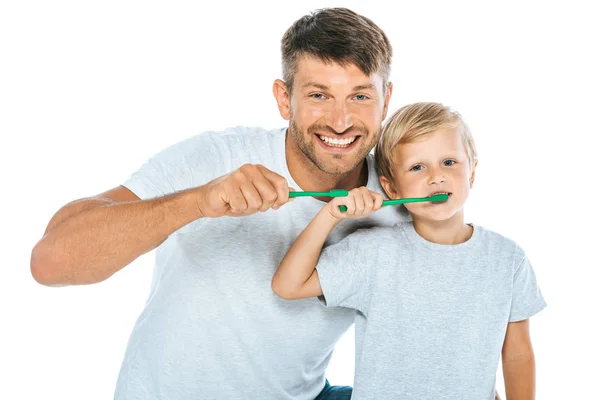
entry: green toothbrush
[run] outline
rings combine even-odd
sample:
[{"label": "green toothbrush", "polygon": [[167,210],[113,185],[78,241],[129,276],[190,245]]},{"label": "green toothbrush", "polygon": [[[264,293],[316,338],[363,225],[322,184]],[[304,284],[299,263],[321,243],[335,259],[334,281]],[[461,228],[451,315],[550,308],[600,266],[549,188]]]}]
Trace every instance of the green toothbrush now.
[{"label": "green toothbrush", "polygon": [[341,190],[335,189],[328,192],[324,192],[308,191],[304,192],[300,191],[289,191],[289,198],[302,197],[343,197],[348,196],[348,190]]},{"label": "green toothbrush", "polygon": [[[420,202],[440,202],[448,200],[448,194],[436,194],[428,197],[395,199],[383,201],[382,205],[384,206]],[[348,191],[346,190],[335,189],[328,192],[305,191],[307,192],[297,191],[293,191],[289,192],[289,198],[302,197],[344,197],[348,195]],[[343,205],[339,207],[341,212],[347,211],[347,207]]]},{"label": "green toothbrush", "polygon": [[[388,200],[383,201],[382,206],[395,205],[400,204],[420,202],[440,202],[448,200],[448,194],[436,194],[428,197],[414,198],[408,198]],[[341,212],[347,211],[347,207],[342,204],[339,208]]]}]

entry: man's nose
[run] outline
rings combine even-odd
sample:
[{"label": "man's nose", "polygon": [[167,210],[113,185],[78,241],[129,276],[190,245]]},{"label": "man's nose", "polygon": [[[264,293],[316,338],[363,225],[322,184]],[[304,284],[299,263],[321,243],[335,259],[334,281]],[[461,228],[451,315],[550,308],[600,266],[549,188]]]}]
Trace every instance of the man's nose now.
[{"label": "man's nose", "polygon": [[330,113],[329,126],[336,132],[341,134],[342,133],[352,126],[352,115],[348,110],[344,102],[336,102],[333,107]]}]

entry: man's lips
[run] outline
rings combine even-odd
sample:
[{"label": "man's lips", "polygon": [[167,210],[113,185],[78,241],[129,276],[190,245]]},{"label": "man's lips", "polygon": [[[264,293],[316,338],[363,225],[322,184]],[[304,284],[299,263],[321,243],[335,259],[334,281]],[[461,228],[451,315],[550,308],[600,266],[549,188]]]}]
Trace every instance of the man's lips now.
[{"label": "man's lips", "polygon": [[332,136],[324,135],[317,133],[315,135],[321,142],[323,144],[328,147],[341,148],[347,148],[354,144],[360,136],[354,135]]},{"label": "man's lips", "polygon": [[352,144],[359,136],[354,135],[338,136],[334,137],[325,135],[316,134],[319,139],[324,143],[328,145],[339,147],[346,147]]}]

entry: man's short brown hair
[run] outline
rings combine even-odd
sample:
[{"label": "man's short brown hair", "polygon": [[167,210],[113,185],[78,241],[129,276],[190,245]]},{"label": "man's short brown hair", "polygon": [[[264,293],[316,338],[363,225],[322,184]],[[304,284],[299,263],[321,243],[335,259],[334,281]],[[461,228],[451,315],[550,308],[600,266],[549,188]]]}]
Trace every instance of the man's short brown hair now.
[{"label": "man's short brown hair", "polygon": [[317,58],[325,62],[335,62],[343,65],[354,64],[367,76],[380,72],[385,86],[388,82],[391,64],[392,48],[386,35],[373,21],[346,8],[327,8],[318,10],[297,20],[286,32],[281,41],[283,79],[291,94],[298,61],[301,57],[310,56]]}]

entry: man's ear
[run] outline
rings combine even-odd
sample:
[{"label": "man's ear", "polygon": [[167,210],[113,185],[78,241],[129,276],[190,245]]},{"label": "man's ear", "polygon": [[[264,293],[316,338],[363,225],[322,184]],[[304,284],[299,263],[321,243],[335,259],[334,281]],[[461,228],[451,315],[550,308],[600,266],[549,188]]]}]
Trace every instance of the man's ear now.
[{"label": "man's ear", "polygon": [[291,116],[290,107],[291,94],[288,92],[287,85],[282,80],[276,79],[273,84],[273,94],[277,102],[280,114],[284,120],[290,120]]},{"label": "man's ear", "polygon": [[382,115],[382,122],[384,121],[387,115],[388,108],[390,99],[392,94],[392,91],[393,87],[392,82],[388,82],[384,95],[385,95],[384,100],[384,107]]},{"label": "man's ear", "polygon": [[400,197],[397,192],[393,184],[384,176],[380,176],[379,178],[381,185],[383,188],[389,199],[397,199]]},{"label": "man's ear", "polygon": [[470,188],[473,188],[474,181],[475,177],[475,173],[478,162],[479,161],[475,160],[471,169],[471,174],[469,180],[470,184]]}]

